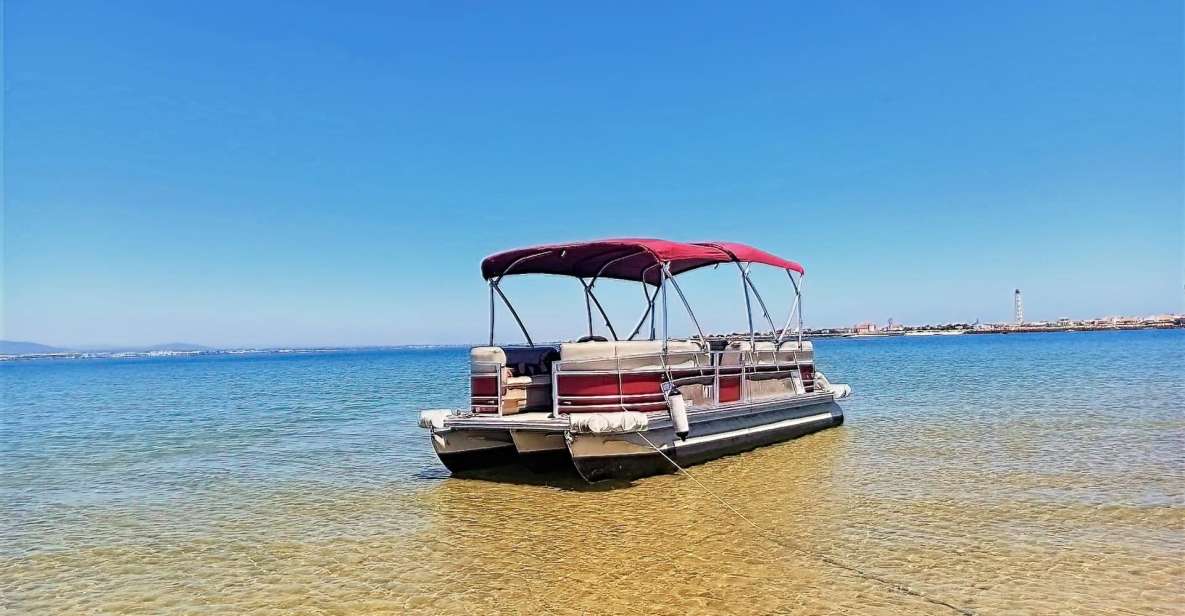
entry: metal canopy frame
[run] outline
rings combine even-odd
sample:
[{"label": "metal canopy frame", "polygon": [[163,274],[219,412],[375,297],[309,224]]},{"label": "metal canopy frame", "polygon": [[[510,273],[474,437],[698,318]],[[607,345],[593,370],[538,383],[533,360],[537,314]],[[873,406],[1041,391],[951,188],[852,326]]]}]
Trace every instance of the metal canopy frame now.
[{"label": "metal canopy frame", "polygon": [[588,313],[588,318],[589,336],[593,336],[594,333],[591,306],[595,305],[603,319],[605,325],[608,329],[614,340],[618,340],[618,336],[612,323],[605,310],[593,291],[593,287],[595,284],[595,277],[591,283],[586,283],[583,278],[578,278],[584,287],[586,299],[586,306]]},{"label": "metal canopy frame", "polygon": [[[653,296],[650,292],[648,283],[642,282],[642,288],[646,302],[646,307],[637,323],[626,340],[633,340],[641,330],[646,321],[648,315],[650,319],[650,328],[649,339],[653,341],[656,337],[655,320],[655,303],[659,294],[659,288],[656,287]],[[659,267],[658,263],[651,267]]]},{"label": "metal canopy frame", "polygon": [[[645,308],[636,325],[625,340],[633,340],[641,331],[648,317],[650,321],[650,340],[656,340],[656,303],[661,295],[663,350],[665,356],[670,337],[667,292],[668,283],[676,292],[695,328],[701,343],[707,346],[707,339],[668,262],[658,262],[644,270],[641,283],[646,303]],[[784,269],[792,286],[795,297],[785,325],[779,330],[773,321],[768,308],[750,275],[751,262],[734,261],[740,274],[745,303],[751,349],[756,350],[756,332],[754,324],[751,299],[756,299],[774,340],[775,351],[780,347],[797,315],[797,340],[801,349],[803,333],[802,294],[805,274],[799,274],[797,281],[791,269]],[[501,280],[519,263],[540,256],[543,252],[522,257],[507,267],[502,275],[490,279],[490,324],[489,345],[494,347],[496,322],[496,295],[504,302],[530,347],[536,345],[517,311],[500,287]],[[577,276],[584,290],[589,336],[595,335],[591,308],[595,306],[614,341],[621,341],[606,311],[594,292],[596,281],[609,266],[618,261],[636,256],[640,253],[630,253],[606,263],[589,281]],[[655,267],[661,267],[659,280],[653,293],[649,291],[645,275]]]}]

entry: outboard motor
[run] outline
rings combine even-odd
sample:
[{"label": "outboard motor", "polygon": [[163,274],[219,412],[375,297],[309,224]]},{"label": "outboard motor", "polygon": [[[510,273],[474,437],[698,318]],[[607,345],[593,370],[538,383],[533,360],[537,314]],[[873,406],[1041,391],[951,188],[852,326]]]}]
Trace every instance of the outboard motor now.
[{"label": "outboard motor", "polygon": [[672,387],[667,394],[667,401],[672,422],[677,435],[681,440],[685,440],[689,433],[689,426],[685,399],[677,387]]}]

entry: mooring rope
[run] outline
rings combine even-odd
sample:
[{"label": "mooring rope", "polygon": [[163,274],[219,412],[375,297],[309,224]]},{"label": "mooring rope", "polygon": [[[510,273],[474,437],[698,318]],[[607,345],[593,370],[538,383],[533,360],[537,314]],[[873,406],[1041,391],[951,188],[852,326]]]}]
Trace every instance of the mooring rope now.
[{"label": "mooring rope", "polygon": [[754,522],[706,486],[653,443],[641,432],[636,433],[658,453],[686,476],[693,480],[698,486],[755,529],[765,539],[784,549],[822,562],[855,574],[860,577],[879,583],[899,592],[922,599],[933,604],[947,608],[965,616],[974,616],[974,612],[946,601],[915,590],[905,585],[823,554],[814,553],[784,543],[777,538],[775,534]]}]

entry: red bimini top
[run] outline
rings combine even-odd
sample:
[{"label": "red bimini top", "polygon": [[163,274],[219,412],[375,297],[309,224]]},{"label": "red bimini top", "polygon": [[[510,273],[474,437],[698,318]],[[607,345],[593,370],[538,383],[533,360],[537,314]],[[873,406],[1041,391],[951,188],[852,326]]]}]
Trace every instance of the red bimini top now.
[{"label": "red bimini top", "polygon": [[659,263],[669,262],[672,274],[676,274],[707,265],[731,261],[730,257],[715,247],[644,238],[622,238],[539,246],[516,249],[492,255],[482,261],[482,274],[485,279],[499,278],[506,275],[531,274],[552,274],[589,278],[596,277],[638,281],[657,284],[660,279]]},{"label": "red bimini top", "polygon": [[803,266],[796,262],[785,259],[745,244],[730,242],[703,242],[696,245],[710,246],[721,250],[728,254],[733,261],[759,263],[797,272],[801,275],[805,274]]},{"label": "red bimini top", "polygon": [[482,261],[482,274],[485,279],[493,279],[508,275],[531,274],[550,274],[589,278],[609,278],[658,284],[661,279],[660,264],[669,263],[672,274],[677,274],[704,266],[735,261],[762,263],[803,273],[801,265],[743,244],[722,242],[706,243],[681,243],[658,239],[636,238],[621,238],[538,246],[516,249],[491,255]]}]

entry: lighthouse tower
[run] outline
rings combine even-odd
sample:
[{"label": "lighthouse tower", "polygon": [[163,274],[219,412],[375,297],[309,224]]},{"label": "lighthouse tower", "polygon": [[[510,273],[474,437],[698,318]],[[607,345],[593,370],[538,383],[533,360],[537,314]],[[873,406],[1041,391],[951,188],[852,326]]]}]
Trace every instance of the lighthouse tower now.
[{"label": "lighthouse tower", "polygon": [[1023,308],[1022,293],[1020,289],[1015,289],[1014,294],[1014,317],[1015,325],[1019,326],[1024,324]]}]

